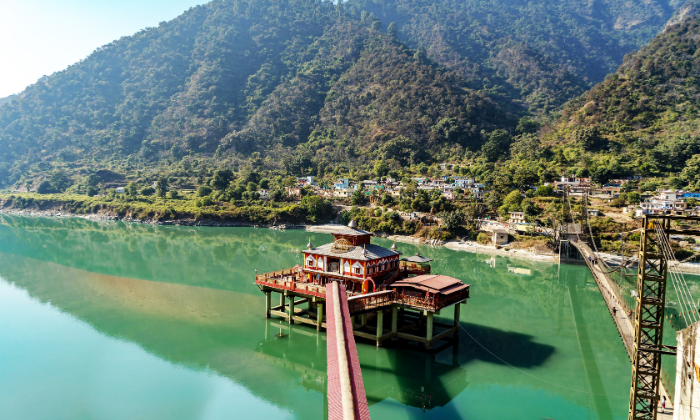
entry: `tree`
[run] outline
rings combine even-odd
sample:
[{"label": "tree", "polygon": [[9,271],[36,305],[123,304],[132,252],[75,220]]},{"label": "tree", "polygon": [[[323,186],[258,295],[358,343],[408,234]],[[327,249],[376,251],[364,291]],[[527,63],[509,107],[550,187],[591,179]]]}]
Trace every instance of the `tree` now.
[{"label": "tree", "polygon": [[495,162],[502,156],[508,152],[512,140],[508,132],[502,129],[497,129],[490,134],[486,143],[481,147],[482,155],[490,162]]},{"label": "tree", "polygon": [[89,185],[88,186],[86,189],[86,194],[88,197],[92,197],[96,195],[99,191],[95,186]]},{"label": "tree", "polygon": [[216,170],[210,183],[213,188],[217,190],[222,191],[226,189],[231,181],[232,181],[234,176],[232,171],[229,169],[224,169],[220,170]]},{"label": "tree", "polygon": [[62,169],[53,171],[49,180],[50,184],[54,192],[64,192],[71,184],[70,178],[67,175]]},{"label": "tree", "polygon": [[372,24],[371,26],[372,30],[379,32],[381,32],[382,28],[382,25],[381,21],[377,20],[375,20]]},{"label": "tree", "polygon": [[168,183],[167,178],[163,177],[159,177],[157,181],[156,186],[156,192],[159,197],[164,198],[165,198],[166,195],[168,190]]},{"label": "tree", "polygon": [[419,62],[422,63],[426,63],[427,61],[427,54],[425,49],[422,45],[420,46],[419,46],[414,55],[414,59]]},{"label": "tree", "polygon": [[597,127],[589,127],[578,127],[574,132],[573,136],[576,143],[584,150],[589,151],[593,151],[598,149],[603,146],[606,141],[600,134]]},{"label": "tree", "polygon": [[442,226],[447,230],[453,233],[457,231],[465,222],[465,214],[459,210],[454,211],[441,213],[440,216],[442,220]]},{"label": "tree", "polygon": [[98,175],[94,174],[91,174],[86,177],[86,184],[91,186],[96,187],[99,183],[101,180],[101,179]]},{"label": "tree", "polygon": [[301,207],[304,208],[307,214],[307,220],[314,222],[329,219],[333,212],[331,203],[321,197],[314,195],[310,195],[302,198]]},{"label": "tree", "polygon": [[479,230],[481,227],[481,220],[487,215],[488,209],[484,204],[478,203],[471,203],[464,207],[463,212],[465,220],[464,223],[466,224],[467,228],[473,231]]},{"label": "tree", "polygon": [[381,177],[385,176],[388,171],[388,166],[385,160],[377,160],[374,166],[374,171],[376,175],[376,176]]},{"label": "tree", "polygon": [[168,193],[169,198],[174,199],[176,199],[181,198],[177,189],[171,189]]},{"label": "tree", "polygon": [[387,30],[387,35],[392,38],[397,38],[398,32],[398,28],[395,22],[392,22],[388,25]]},{"label": "tree", "polygon": [[357,188],[352,194],[350,198],[351,204],[359,206],[364,205],[365,201],[365,195],[362,187],[360,183],[360,187]]},{"label": "tree", "polygon": [[144,196],[149,196],[153,195],[156,191],[153,187],[148,186],[141,189],[140,194]]},{"label": "tree", "polygon": [[52,192],[53,188],[50,182],[45,180],[46,181],[41,182],[37,188],[37,193],[42,194],[47,194]]},{"label": "tree", "polygon": [[628,200],[630,204],[634,204],[635,205],[640,203],[641,199],[641,194],[637,192],[630,192],[628,193],[627,194],[627,200]]},{"label": "tree", "polygon": [[520,119],[516,127],[516,133],[521,134],[532,134],[537,132],[541,125],[540,123],[528,117],[525,117]]},{"label": "tree", "polygon": [[684,181],[689,185],[700,179],[700,154],[695,154],[687,161],[684,168],[681,173],[680,178]]},{"label": "tree", "polygon": [[257,184],[253,182],[248,182],[247,187],[246,185],[246,190],[250,192],[257,192],[258,190],[259,189]]},{"label": "tree", "polygon": [[133,182],[129,182],[125,190],[128,195],[133,197],[137,195],[138,194],[138,190],[136,184]]},{"label": "tree", "polygon": [[209,196],[212,192],[212,188],[208,186],[204,185],[201,186],[197,188],[197,194],[200,198],[201,197]]},{"label": "tree", "polygon": [[536,192],[535,195],[539,197],[550,197],[554,195],[554,189],[552,186],[546,185],[542,185],[538,187]]}]

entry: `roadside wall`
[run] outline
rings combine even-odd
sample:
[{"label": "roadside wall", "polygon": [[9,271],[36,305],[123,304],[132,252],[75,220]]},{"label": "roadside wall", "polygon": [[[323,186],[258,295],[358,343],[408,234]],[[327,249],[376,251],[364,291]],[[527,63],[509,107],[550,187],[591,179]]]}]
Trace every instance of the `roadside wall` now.
[{"label": "roadside wall", "polygon": [[695,323],[687,328],[677,332],[677,357],[676,380],[676,388],[674,406],[674,420],[700,420],[700,357],[698,343],[700,336],[700,323]]}]

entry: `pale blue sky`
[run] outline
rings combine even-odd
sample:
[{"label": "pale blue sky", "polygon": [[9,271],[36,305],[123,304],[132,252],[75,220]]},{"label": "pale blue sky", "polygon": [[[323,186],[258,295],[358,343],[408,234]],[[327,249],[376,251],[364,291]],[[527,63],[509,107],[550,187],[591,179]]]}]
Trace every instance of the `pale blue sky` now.
[{"label": "pale blue sky", "polygon": [[43,76],[62,70],[87,56],[95,49],[123,36],[130,35],[146,27],[157,26],[159,22],[171,20],[193,6],[206,3],[210,0],[0,0],[0,98],[20,92]]}]

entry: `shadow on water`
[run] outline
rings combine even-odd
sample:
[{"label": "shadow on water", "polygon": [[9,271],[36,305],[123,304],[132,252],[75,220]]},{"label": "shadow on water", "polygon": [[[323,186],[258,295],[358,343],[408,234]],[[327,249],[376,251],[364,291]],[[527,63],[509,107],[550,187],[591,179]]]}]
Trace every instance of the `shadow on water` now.
[{"label": "shadow on water", "polygon": [[551,356],[555,353],[556,347],[531,341],[534,337],[530,335],[505,331],[485,326],[462,322],[462,326],[468,333],[460,332],[459,359],[461,365],[476,360],[502,365],[508,364],[518,368],[525,369],[541,366]]}]

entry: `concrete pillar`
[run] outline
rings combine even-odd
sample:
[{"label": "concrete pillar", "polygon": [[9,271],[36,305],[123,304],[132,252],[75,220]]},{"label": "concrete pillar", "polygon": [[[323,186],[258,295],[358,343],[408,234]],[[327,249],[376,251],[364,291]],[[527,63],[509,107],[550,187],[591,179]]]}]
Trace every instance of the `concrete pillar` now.
[{"label": "concrete pillar", "polygon": [[289,324],[293,324],[294,322],[293,318],[295,309],[295,297],[293,296],[289,296]]},{"label": "concrete pillar", "polygon": [[323,321],[324,313],[324,304],[320,302],[316,303],[317,309],[317,331],[321,331]]},{"label": "concrete pillar", "polygon": [[266,312],[266,318],[270,318],[271,316],[271,312],[270,314],[271,308],[271,292],[269,291],[265,291]]},{"label": "concrete pillar", "polygon": [[432,340],[433,334],[433,315],[432,311],[427,313],[426,324],[426,348],[430,349],[433,345],[429,342]]},{"label": "concrete pillar", "polygon": [[377,323],[376,340],[376,344],[378,348],[381,344],[380,340],[383,335],[383,317],[384,315],[383,310],[380,309],[377,313]]},{"label": "concrete pillar", "polygon": [[459,334],[460,311],[461,306],[462,305],[458,304],[454,306],[454,327],[458,327],[454,334],[456,338]]},{"label": "concrete pillar", "polygon": [[364,313],[362,314],[361,315],[361,326],[364,327],[367,325],[367,315],[368,314]]},{"label": "concrete pillar", "polygon": [[285,310],[285,297],[284,292],[280,292],[280,305],[281,307],[280,309],[283,313]]},{"label": "concrete pillar", "polygon": [[392,340],[396,340],[398,338],[396,337],[398,326],[398,310],[397,306],[393,305],[392,306],[392,313],[391,326]]}]

